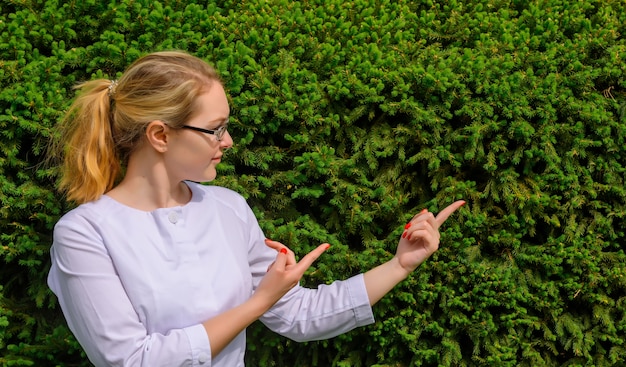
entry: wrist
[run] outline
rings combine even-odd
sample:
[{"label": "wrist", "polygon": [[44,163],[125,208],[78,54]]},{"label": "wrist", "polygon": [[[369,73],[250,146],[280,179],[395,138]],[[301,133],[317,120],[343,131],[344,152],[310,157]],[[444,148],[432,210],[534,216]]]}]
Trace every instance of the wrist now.
[{"label": "wrist", "polygon": [[250,311],[256,315],[261,316],[271,308],[278,300],[265,294],[264,292],[256,290],[246,302],[246,306]]},{"label": "wrist", "polygon": [[408,277],[410,273],[412,273],[414,269],[409,269],[402,265],[401,261],[400,261],[399,257],[395,256],[390,260],[388,261],[389,267],[390,265],[390,270],[394,276],[398,279],[399,279],[398,282],[403,280],[407,278]]}]

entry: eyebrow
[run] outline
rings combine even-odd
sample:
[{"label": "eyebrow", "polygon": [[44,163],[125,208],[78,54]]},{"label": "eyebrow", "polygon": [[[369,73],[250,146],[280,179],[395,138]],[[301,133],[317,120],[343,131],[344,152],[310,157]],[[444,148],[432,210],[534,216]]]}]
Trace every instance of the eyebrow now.
[{"label": "eyebrow", "polygon": [[207,124],[211,125],[216,122],[220,122],[219,123],[215,128],[216,129],[228,124],[229,124],[230,116],[225,118],[219,118],[211,121]]}]

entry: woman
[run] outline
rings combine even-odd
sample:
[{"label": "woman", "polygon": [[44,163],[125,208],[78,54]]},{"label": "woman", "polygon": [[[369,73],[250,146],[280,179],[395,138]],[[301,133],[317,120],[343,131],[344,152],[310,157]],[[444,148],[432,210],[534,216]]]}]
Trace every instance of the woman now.
[{"label": "woman", "polygon": [[266,239],[244,198],[227,188],[197,184],[213,180],[224,151],[234,143],[228,131],[229,108],[225,91],[214,69],[201,60],[182,52],[159,52],[142,57],[130,66],[119,81],[95,80],[80,84],[81,92],[61,124],[63,131],[55,149],[63,158],[60,188],[79,206],[62,217],[55,227],[48,284],[58,298],[67,322],[94,366],[244,366],[245,328],[258,319],[275,332],[298,341],[329,338],[374,321],[371,306],[439,248],[439,226],[465,202],[458,201],[442,211],[437,217],[425,210],[408,222],[393,259],[363,274],[308,290],[297,285],[304,272],[330,245],[324,243],[297,262],[294,253],[283,244]]}]

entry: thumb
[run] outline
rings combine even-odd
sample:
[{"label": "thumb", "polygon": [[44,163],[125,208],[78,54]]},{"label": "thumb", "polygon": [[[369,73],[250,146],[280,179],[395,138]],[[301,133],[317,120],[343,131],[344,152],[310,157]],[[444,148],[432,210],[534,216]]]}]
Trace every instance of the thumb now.
[{"label": "thumb", "polygon": [[268,272],[271,268],[275,268],[279,270],[284,270],[286,266],[287,258],[287,249],[286,247],[282,247],[278,252],[276,259],[273,264],[271,264],[269,268],[268,266]]}]

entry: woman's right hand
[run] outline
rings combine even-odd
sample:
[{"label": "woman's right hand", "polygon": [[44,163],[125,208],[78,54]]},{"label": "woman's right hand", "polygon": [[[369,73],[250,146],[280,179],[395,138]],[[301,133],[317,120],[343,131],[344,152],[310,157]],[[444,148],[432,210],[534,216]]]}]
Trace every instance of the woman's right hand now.
[{"label": "woman's right hand", "polygon": [[304,273],[311,265],[330,245],[322,244],[301,259],[300,262],[296,262],[295,255],[282,244],[276,241],[266,240],[266,245],[278,251],[276,259],[268,268],[266,275],[262,278],[252,297],[248,301],[227,310],[203,323],[210,341],[212,357],[220,353],[237,335],[266,312],[282,297],[299,282]]},{"label": "woman's right hand", "polygon": [[261,280],[253,296],[262,300],[269,310],[276,302],[298,283],[306,271],[321,254],[331,246],[328,243],[322,244],[302,258],[299,262],[296,261],[295,254],[284,245],[279,242],[266,239],[264,244],[278,251],[276,259],[268,268],[268,272]]}]

